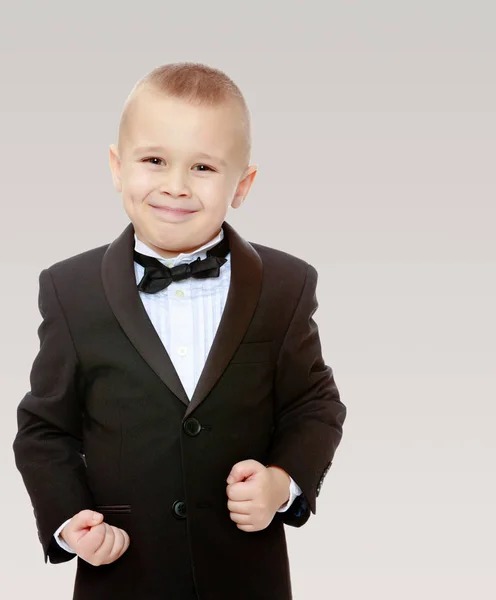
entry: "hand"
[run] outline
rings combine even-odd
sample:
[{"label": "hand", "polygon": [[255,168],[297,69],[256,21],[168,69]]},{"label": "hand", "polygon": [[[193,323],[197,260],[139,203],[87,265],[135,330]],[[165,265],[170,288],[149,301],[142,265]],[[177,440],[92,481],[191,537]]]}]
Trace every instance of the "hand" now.
[{"label": "hand", "polygon": [[92,510],[85,509],[74,515],[67,525],[61,530],[60,535],[65,542],[85,561],[95,566],[112,563],[120,557],[129,547],[130,539],[126,531],[103,522],[103,515]]},{"label": "hand", "polygon": [[236,523],[239,529],[249,532],[265,529],[271,522],[278,509],[289,500],[289,491],[290,477],[284,470],[277,467],[267,467],[255,460],[251,459],[235,463],[227,479],[228,486],[226,490],[228,498],[227,506],[230,512],[230,518]]}]

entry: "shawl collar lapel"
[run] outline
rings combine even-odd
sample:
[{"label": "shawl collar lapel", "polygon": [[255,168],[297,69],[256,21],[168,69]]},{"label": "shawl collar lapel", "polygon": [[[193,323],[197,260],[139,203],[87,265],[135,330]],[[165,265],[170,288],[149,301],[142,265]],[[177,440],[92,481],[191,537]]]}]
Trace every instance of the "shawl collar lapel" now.
[{"label": "shawl collar lapel", "polygon": [[141,301],[137,288],[133,260],[134,238],[134,228],[131,222],[126,228],[108,247],[102,259],[102,280],[105,293],[112,311],[125,333],[142,357],[170,390],[187,406],[185,417],[189,415],[206,397],[227,367],[248,328],[259,298],[262,282],[262,263],[260,257],[251,244],[245,240],[225,221],[222,226],[230,244],[231,278],[226,304],[213,343],[191,401],[189,400],[178,375]]}]

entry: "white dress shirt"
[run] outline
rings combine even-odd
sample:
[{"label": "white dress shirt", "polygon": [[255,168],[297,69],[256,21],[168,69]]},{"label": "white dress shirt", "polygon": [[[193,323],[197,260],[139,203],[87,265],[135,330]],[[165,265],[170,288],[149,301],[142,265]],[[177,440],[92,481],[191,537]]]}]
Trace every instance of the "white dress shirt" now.
[{"label": "white dress shirt", "polygon": [[[165,348],[179,376],[187,395],[191,398],[204,366],[224,309],[230,284],[231,267],[230,254],[227,254],[227,262],[220,267],[220,276],[215,278],[196,279],[192,277],[177,282],[173,281],[165,289],[153,294],[139,292],[143,305]],[[198,257],[206,259],[206,251],[222,240],[225,234],[222,229],[215,237],[192,253],[181,253],[173,258],[165,259],[135,236],[135,251],[154,257],[169,267],[193,261]],[[300,487],[290,478],[290,499],[278,512],[286,512],[301,491]],[[57,530],[54,535],[59,545],[69,552],[75,553],[59,536],[61,530],[72,519],[68,519]],[[144,274],[145,267],[134,262],[137,285]]]}]

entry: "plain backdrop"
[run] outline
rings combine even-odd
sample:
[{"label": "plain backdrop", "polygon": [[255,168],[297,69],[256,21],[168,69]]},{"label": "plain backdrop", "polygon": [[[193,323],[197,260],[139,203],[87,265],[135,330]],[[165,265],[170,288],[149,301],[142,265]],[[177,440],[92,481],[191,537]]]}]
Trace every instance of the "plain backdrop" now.
[{"label": "plain backdrop", "polygon": [[7,599],[66,600],[71,597],[76,562],[45,565],[30,501],[14,462],[12,443],[17,430],[16,407],[29,388],[29,372],[38,348],[38,276],[41,270],[61,259],[114,240],[129,222],[111,181],[107,147],[116,140],[118,119],[126,96],[139,78],[159,64],[186,60],[207,63],[228,73],[244,92],[252,115],[253,161],[260,170],[242,209],[229,211],[227,219],[246,239],[290,252],[312,263],[319,271],[317,319],[326,363],[332,366],[348,414],[343,438],[318,499],[317,513],[300,529],[286,527],[295,600],[398,600],[464,599],[495,600],[495,482],[496,359],[495,292],[496,8],[493,1],[420,0],[300,2],[48,2],[2,2],[0,15],[1,305],[1,381],[0,428],[1,493],[0,596]]}]

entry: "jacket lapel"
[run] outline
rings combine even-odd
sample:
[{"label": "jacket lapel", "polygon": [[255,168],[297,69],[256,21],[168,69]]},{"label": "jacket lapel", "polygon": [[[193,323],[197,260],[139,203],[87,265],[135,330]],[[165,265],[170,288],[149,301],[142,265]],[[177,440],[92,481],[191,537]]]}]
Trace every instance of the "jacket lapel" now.
[{"label": "jacket lapel", "polygon": [[215,336],[203,370],[193,395],[190,401],[170,358],[145,310],[137,289],[133,260],[134,238],[134,228],[131,222],[126,228],[108,247],[102,259],[102,280],[105,293],[112,311],[125,333],[142,357],[170,390],[188,407],[185,416],[189,415],[206,397],[227,367],[248,328],[259,298],[262,282],[262,263],[260,257],[253,247],[238,234],[228,223],[224,222],[222,226],[230,244],[231,280],[225,307]]}]

